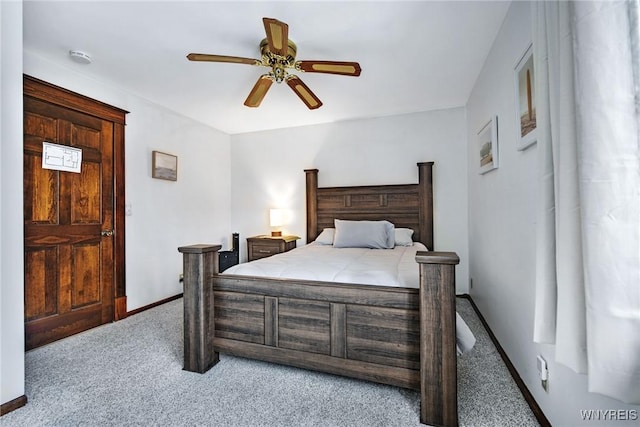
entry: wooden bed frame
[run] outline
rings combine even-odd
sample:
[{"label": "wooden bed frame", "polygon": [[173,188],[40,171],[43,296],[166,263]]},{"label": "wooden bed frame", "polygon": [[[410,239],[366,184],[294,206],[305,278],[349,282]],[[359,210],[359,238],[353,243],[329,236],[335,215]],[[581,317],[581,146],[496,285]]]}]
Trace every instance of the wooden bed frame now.
[{"label": "wooden bed frame", "polygon": [[218,253],[220,245],[193,245],[178,248],[184,259],[184,370],[204,373],[218,362],[220,352],[418,390],[421,394],[420,422],[440,426],[458,425],[455,317],[455,266],[459,261],[458,255],[450,252],[433,252],[433,221],[432,162],[418,163],[419,184],[318,188],[317,169],[306,170],[307,208],[307,242],[313,241],[324,227],[333,227],[333,219],[386,219],[401,227],[414,228],[414,240],[424,243],[431,251],[417,253],[420,275],[420,289],[385,287],[289,279],[280,279],[218,274]]}]

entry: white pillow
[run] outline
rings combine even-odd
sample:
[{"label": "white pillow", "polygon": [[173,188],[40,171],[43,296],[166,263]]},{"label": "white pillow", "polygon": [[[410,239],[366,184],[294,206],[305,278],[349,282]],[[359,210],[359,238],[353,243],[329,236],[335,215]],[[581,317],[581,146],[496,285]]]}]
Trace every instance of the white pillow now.
[{"label": "white pillow", "polygon": [[395,228],[395,246],[412,246],[413,244],[412,236],[414,232],[414,230],[407,228]]},{"label": "white pillow", "polygon": [[326,228],[316,237],[315,242],[319,244],[328,245],[332,245],[334,241],[335,228]]},{"label": "white pillow", "polygon": [[341,248],[348,247],[375,248],[384,249],[393,248],[395,239],[394,225],[387,221],[353,221],[334,219],[335,231],[333,246]]}]

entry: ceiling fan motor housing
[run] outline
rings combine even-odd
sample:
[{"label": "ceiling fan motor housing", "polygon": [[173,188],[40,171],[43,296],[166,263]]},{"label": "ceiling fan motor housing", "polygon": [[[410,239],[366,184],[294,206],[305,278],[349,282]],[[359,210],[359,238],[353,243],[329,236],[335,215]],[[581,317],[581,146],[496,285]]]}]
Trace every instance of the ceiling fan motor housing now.
[{"label": "ceiling fan motor housing", "polygon": [[295,60],[297,49],[295,43],[288,39],[287,56],[285,57],[271,52],[269,48],[269,43],[267,37],[261,41],[260,46],[262,57],[263,66],[268,66],[272,68],[271,76],[276,83],[281,83],[285,80],[287,75],[286,68],[294,68]]}]

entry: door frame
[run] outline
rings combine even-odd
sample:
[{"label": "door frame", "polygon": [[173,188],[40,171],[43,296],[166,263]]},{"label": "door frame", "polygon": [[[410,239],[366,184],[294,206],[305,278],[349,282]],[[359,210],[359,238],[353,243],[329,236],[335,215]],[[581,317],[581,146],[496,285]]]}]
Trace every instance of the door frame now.
[{"label": "door frame", "polygon": [[126,262],[125,253],[125,137],[124,128],[128,111],[118,108],[24,74],[23,79],[23,96],[29,96],[55,105],[91,115],[112,122],[114,126],[113,166],[114,194],[114,255],[114,320],[119,320],[127,317],[127,304],[125,266]]}]

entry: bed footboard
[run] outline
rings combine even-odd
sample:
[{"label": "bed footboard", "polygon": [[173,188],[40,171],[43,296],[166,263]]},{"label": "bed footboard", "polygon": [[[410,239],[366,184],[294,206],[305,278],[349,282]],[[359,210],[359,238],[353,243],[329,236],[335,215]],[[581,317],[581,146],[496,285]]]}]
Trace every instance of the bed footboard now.
[{"label": "bed footboard", "polygon": [[421,423],[442,426],[457,426],[457,386],[455,324],[455,265],[460,261],[455,253],[419,252],[415,258],[420,267],[420,289],[394,288],[216,274],[220,245],[193,245],[177,248],[184,254],[184,370],[203,373],[218,362],[218,351],[226,353],[419,390],[421,394]]}]

